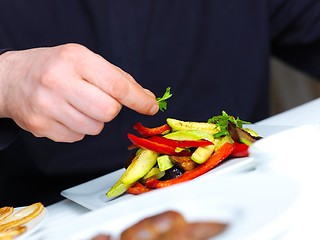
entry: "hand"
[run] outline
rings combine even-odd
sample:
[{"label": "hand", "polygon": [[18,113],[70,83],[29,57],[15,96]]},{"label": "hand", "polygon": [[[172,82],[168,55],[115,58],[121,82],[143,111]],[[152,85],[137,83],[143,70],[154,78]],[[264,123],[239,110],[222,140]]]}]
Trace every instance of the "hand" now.
[{"label": "hand", "polygon": [[75,44],[68,44],[49,48],[38,48],[27,50],[6,52],[0,56],[0,117],[12,118],[20,127],[39,137],[46,137],[58,142],[72,142],[81,140],[86,135],[95,135],[100,133],[105,123],[115,118],[124,105],[142,114],[153,115],[158,111],[158,104],[154,94],[143,88],[127,73],[81,45]]}]

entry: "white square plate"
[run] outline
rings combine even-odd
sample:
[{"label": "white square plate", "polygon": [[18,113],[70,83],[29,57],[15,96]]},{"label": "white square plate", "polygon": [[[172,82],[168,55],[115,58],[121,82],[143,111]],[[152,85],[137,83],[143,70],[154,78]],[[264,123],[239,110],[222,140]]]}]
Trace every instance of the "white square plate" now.
[{"label": "white square plate", "polygon": [[[106,196],[107,191],[111,188],[120,177],[124,171],[124,169],[120,169],[116,171],[87,182],[65,190],[61,192],[61,195],[79,204],[88,209],[93,210],[104,207],[111,204],[129,200],[135,197],[134,195],[126,194],[114,199],[111,199]],[[208,179],[222,175],[244,171],[246,171],[254,169],[254,162],[253,158],[249,157],[240,158],[230,159],[225,161],[221,164],[207,173],[197,178],[197,179],[202,180]],[[265,137],[269,136],[274,134],[291,128],[290,126],[276,126],[253,124],[251,124],[246,126],[256,131],[260,136]]]}]

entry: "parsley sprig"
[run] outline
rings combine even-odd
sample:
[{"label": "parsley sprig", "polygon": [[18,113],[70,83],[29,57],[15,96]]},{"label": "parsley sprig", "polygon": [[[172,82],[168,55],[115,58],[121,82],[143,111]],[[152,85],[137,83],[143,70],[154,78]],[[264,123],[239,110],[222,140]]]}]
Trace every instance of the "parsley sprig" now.
[{"label": "parsley sprig", "polygon": [[217,116],[213,116],[212,118],[208,119],[208,123],[212,123],[217,125],[220,129],[220,131],[213,136],[216,138],[227,135],[229,134],[228,129],[228,124],[229,122],[234,123],[237,127],[242,128],[243,126],[243,124],[250,124],[250,122],[242,120],[238,117],[236,118],[233,116],[228,115],[225,111],[222,111],[222,114]]},{"label": "parsley sprig", "polygon": [[172,89],[169,87],[167,87],[165,92],[163,96],[161,97],[156,98],[157,101],[159,105],[159,110],[163,112],[167,109],[167,101],[172,95],[170,91]]}]

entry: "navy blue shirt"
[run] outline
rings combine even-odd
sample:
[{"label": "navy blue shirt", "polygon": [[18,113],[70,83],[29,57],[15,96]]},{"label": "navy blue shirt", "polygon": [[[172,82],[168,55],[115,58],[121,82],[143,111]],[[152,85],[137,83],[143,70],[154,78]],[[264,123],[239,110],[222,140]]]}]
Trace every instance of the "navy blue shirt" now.
[{"label": "navy blue shirt", "polygon": [[[4,176],[5,180],[25,176],[27,186],[33,185],[32,191],[11,192],[6,201],[12,201],[16,197],[48,203],[59,199],[59,192],[65,188],[122,167],[124,162],[131,153],[125,149],[130,143],[125,135],[129,132],[133,132],[132,126],[137,120],[148,126],[157,126],[164,123],[167,117],[193,121],[204,121],[224,110],[228,113],[248,121],[255,122],[268,116],[269,66],[270,56],[273,55],[302,70],[317,77],[320,77],[320,1],[314,0],[185,0],[137,1],[113,0],[68,0],[64,1],[20,0],[1,0],[0,5],[0,48],[25,49],[35,47],[52,46],[72,42],[82,44],[131,74],[143,86],[153,91],[160,96],[169,85],[174,96],[168,101],[168,110],[151,117],[139,115],[131,110],[124,108],[115,120],[106,124],[104,130],[99,136],[87,137],[82,141],[72,144],[56,143],[44,138],[37,138],[24,130],[12,144],[0,153],[1,164],[15,173],[1,173],[4,168],[0,168],[0,175]],[[40,182],[48,184],[48,190],[38,190]],[[35,193],[32,198],[30,192]]]}]

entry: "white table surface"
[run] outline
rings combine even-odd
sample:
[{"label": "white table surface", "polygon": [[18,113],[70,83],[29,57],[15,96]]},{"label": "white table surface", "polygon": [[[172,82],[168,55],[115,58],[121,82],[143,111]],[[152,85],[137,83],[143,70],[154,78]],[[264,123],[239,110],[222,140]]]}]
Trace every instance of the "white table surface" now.
[{"label": "white table surface", "polygon": [[[290,231],[286,232],[280,237],[278,239],[284,240],[301,239],[320,239],[319,220],[311,221],[319,216],[320,216],[320,197],[319,197],[320,191],[316,190],[319,194],[315,194],[315,189],[320,189],[317,185],[320,184],[320,169],[318,179],[315,179],[313,185],[307,186],[303,189],[303,193],[296,205],[297,211],[297,217],[294,226],[290,227]],[[255,124],[270,125],[297,126],[307,124],[320,124],[320,98],[318,98],[302,105],[291,109],[282,113],[273,116]],[[48,211],[48,216],[42,227],[29,239],[46,239],[40,236],[48,229],[52,229],[56,226],[67,224],[76,218],[89,212],[89,210],[67,199],[46,207]],[[319,162],[320,160],[320,154],[319,156]]]}]

